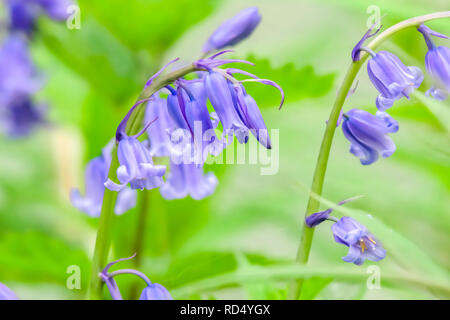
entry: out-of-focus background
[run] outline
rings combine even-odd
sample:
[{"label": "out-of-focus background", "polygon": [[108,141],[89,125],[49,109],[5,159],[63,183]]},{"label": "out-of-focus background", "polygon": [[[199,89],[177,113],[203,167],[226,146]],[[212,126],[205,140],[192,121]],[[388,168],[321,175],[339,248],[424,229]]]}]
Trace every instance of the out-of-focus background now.
[{"label": "out-of-focus background", "polygon": [[[376,1],[323,0],[319,1],[157,0],[77,0],[81,10],[81,29],[68,30],[65,25],[44,18],[39,20],[39,29],[31,45],[32,57],[47,79],[47,83],[36,99],[48,103],[50,124],[21,139],[0,138],[0,279],[24,299],[80,299],[86,293],[98,219],[88,217],[70,205],[69,196],[71,187],[84,187],[84,164],[99,153],[112,136],[119,121],[134,102],[147,78],[175,56],[188,63],[200,56],[202,46],[211,32],[223,21],[247,6],[258,5],[263,18],[253,35],[235,48],[233,56],[253,61],[257,65],[246,70],[279,83],[286,90],[286,104],[280,112],[277,108],[279,96],[276,90],[255,84],[246,86],[259,104],[268,127],[279,130],[279,172],[275,175],[260,175],[261,165],[208,165],[220,179],[215,194],[202,201],[186,200],[164,201],[157,191],[149,191],[150,207],[141,268],[152,280],[166,286],[176,298],[205,299],[280,299],[286,297],[286,284],[293,277],[276,271],[294,260],[309,186],[326,121],[339,84],[349,63],[351,49],[366,31],[369,5],[378,5],[385,28],[406,18],[448,9],[448,1],[430,0]],[[423,96],[432,83],[427,75],[418,93],[395,104],[389,113],[400,122],[400,131],[392,136],[397,146],[394,156],[364,167],[349,151],[349,143],[338,128],[332,150],[323,196],[334,203],[359,194],[365,197],[348,205],[364,217],[371,215],[366,222],[388,249],[387,258],[377,264],[369,262],[360,267],[342,262],[348,248],[334,242],[329,223],[317,227],[310,260],[311,270],[321,270],[309,275],[303,298],[342,299],[416,299],[441,298],[443,294],[426,287],[427,280],[448,288],[450,260],[449,250],[450,106],[448,102],[437,102]],[[420,33],[412,29],[399,34],[381,46],[400,57],[405,64],[419,66],[423,71],[426,46]],[[132,255],[137,215],[135,208],[116,219],[111,259]],[[355,107],[375,111],[376,92],[363,68],[358,76],[359,84],[355,94],[346,100],[345,110]],[[66,288],[67,268],[73,264],[81,268],[81,290]],[[366,270],[369,265],[380,266],[381,289],[370,289],[366,284]],[[450,34],[450,22],[446,20],[427,24],[441,33]],[[118,282],[125,293],[132,289],[130,278],[125,277]],[[261,275],[247,280],[245,269],[257,267]],[[415,281],[401,281],[397,276],[406,273]],[[448,46],[447,40],[436,40]]]}]

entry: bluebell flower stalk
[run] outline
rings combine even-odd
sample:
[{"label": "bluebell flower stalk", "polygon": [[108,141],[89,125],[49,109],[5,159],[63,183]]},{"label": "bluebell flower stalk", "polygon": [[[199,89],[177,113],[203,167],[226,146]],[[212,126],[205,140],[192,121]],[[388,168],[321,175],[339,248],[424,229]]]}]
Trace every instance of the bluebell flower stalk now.
[{"label": "bluebell flower stalk", "polygon": [[255,28],[257,27],[261,20],[261,15],[260,15],[257,7],[250,7],[243,10],[233,17],[226,21],[215,30],[204,45],[203,50],[205,53],[210,51],[217,50],[230,46],[235,45],[251,35]]},{"label": "bluebell flower stalk", "polygon": [[425,63],[426,69],[433,79],[434,84],[433,87],[427,90],[426,94],[432,96],[438,100],[445,100],[448,96],[450,92],[450,48],[443,46],[436,46],[431,36],[447,39],[449,39],[449,37],[433,30],[422,24],[417,29],[423,35],[428,48],[428,51],[425,58]]},{"label": "bluebell flower stalk", "polygon": [[[363,64],[370,55],[366,52],[361,52],[360,59],[351,63],[339,88],[337,96],[332,108],[327,124],[318,156],[310,193],[320,196],[322,193],[326,170],[332,143],[338,120],[345,100],[358,72]],[[413,18],[403,21],[387,29],[374,38],[366,47],[373,51],[384,41],[393,35],[405,29],[412,27],[417,27],[427,21],[445,18],[450,18],[450,11],[445,12],[439,12]],[[297,263],[303,264],[307,264],[308,261],[314,233],[314,228],[310,228],[304,223],[301,230],[300,241],[296,258]],[[289,286],[288,299],[298,299],[301,294],[304,282],[304,278],[300,278]],[[304,217],[309,215],[318,211],[320,203],[315,196],[310,195]]]},{"label": "bluebell flower stalk", "polygon": [[0,300],[18,300],[18,299],[14,292],[5,285],[2,283],[0,283]]}]

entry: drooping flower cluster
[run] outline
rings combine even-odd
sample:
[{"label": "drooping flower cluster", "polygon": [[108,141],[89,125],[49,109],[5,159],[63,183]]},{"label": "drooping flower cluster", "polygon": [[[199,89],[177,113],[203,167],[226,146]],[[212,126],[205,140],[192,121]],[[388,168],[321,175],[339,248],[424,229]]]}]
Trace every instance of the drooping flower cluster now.
[{"label": "drooping flower cluster", "polygon": [[[391,53],[386,51],[375,52],[369,48],[363,46],[365,40],[375,35],[379,29],[372,33],[373,25],[352,50],[352,58],[354,62],[359,61],[361,50],[369,53],[371,57],[367,65],[367,71],[371,81],[380,94],[376,99],[377,114],[375,116],[363,110],[353,109],[343,114],[342,129],[345,136],[351,143],[350,152],[359,158],[363,165],[373,164],[380,156],[387,157],[392,155],[396,148],[394,142],[387,134],[397,132],[399,127],[397,122],[389,115],[385,111],[393,106],[396,101],[404,97],[408,98],[412,91],[420,86],[424,78],[422,71],[416,66],[405,66],[398,57]],[[450,49],[443,46],[436,47],[430,36],[445,38],[449,37],[436,32],[422,24],[417,30],[423,34],[429,50],[426,56],[425,62],[427,71],[433,78],[434,86],[427,91],[427,95],[431,94],[434,98],[441,100],[447,98],[450,88]]]},{"label": "drooping flower cluster", "polygon": [[2,25],[7,26],[8,33],[0,47],[0,131],[9,136],[18,137],[28,135],[35,126],[44,122],[45,107],[40,104],[34,102],[33,95],[42,88],[44,81],[37,71],[30,57],[28,50],[28,45],[36,28],[36,20],[41,13],[45,13],[54,20],[62,20],[68,17],[67,8],[73,3],[68,0],[5,0],[3,5],[7,13],[7,21],[0,21]]},{"label": "drooping flower cluster", "polygon": [[[194,62],[197,78],[189,80],[181,78],[155,92],[151,97],[135,104],[128,113],[119,126],[116,133],[116,142],[118,146],[118,158],[120,165],[116,173],[117,179],[107,178],[110,159],[106,161],[104,155],[91,161],[86,168],[86,197],[81,197],[79,191],[72,192],[72,201],[74,206],[92,216],[99,216],[104,189],[101,185],[101,180],[108,189],[119,192],[116,208],[116,214],[135,206],[135,195],[131,190],[160,188],[161,195],[166,199],[180,199],[189,196],[197,200],[203,199],[213,193],[219,181],[212,172],[204,173],[204,164],[208,155],[217,156],[232,142],[235,135],[240,143],[246,143],[251,132],[263,146],[270,149],[271,143],[267,128],[255,100],[244,90],[243,81],[255,81],[278,88],[282,94],[282,104],[284,100],[284,94],[280,87],[272,81],[259,78],[242,70],[230,68],[220,70],[220,66],[233,62],[252,63],[242,60],[218,59],[226,50]],[[257,8],[252,7],[245,10],[223,24],[213,33],[204,46],[204,52],[208,52],[236,44],[250,35],[261,19]],[[129,137],[126,132],[127,125],[133,111],[146,102],[145,128],[140,134]],[[170,157],[170,166],[164,183],[162,177],[166,172],[165,166],[154,165],[152,157]],[[147,81],[145,89],[171,64],[179,59],[175,59],[167,64]],[[232,76],[235,72],[249,76],[250,80],[238,81]],[[137,139],[145,131],[149,139],[142,142]],[[221,136],[215,132],[220,123],[224,132]],[[208,99],[216,112],[209,112],[207,104]]]},{"label": "drooping flower cluster", "polygon": [[[330,208],[326,210],[312,214],[305,219],[306,225],[311,228],[314,227],[327,220],[334,222],[331,228],[336,242],[344,245],[349,248],[348,254],[341,259],[346,262],[353,263],[357,265],[362,265],[365,260],[378,261],[384,259],[386,255],[386,251],[381,244],[367,229],[367,228],[352,218],[345,216],[339,219],[331,216],[333,209]],[[360,197],[354,197],[337,203],[339,206],[358,198]]]},{"label": "drooping flower cluster", "polygon": [[119,259],[115,261],[108,264],[99,275],[102,280],[106,285],[110,293],[113,300],[123,300],[122,296],[115,280],[114,281],[114,277],[123,274],[131,274],[139,277],[145,282],[147,286],[143,290],[140,296],[140,300],[174,300],[166,288],[161,285],[157,283],[152,283],[148,277],[143,273],[133,269],[123,269],[111,272],[108,271],[113,265],[119,262],[131,259],[136,255],[131,256],[133,257]]}]

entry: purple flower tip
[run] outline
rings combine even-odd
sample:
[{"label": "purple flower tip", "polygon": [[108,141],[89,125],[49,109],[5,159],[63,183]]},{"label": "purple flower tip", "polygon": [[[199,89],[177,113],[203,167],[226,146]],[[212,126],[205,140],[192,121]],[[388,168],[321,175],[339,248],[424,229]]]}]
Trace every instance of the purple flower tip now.
[{"label": "purple flower tip", "polygon": [[409,98],[409,95],[414,89],[419,87],[423,80],[423,75],[421,70],[414,66],[405,66],[398,57],[391,53],[386,51],[380,51],[370,59],[367,65],[367,70],[370,78],[374,86],[380,93],[376,100],[377,107],[380,111],[384,111],[391,107],[395,101],[404,97]]},{"label": "purple flower tip", "polygon": [[258,7],[250,7],[245,9],[230,19],[226,21],[214,31],[203,47],[203,52],[209,52],[213,50],[218,50],[230,46],[235,45],[249,36],[257,26],[261,20],[261,16],[258,11]]},{"label": "purple flower tip", "polygon": [[378,261],[386,257],[386,251],[381,244],[365,227],[355,220],[349,217],[343,217],[331,226],[332,230],[336,242],[345,245],[349,248],[348,254],[342,258],[345,262],[353,263],[357,265],[362,265],[365,260]]},{"label": "purple flower tip", "polygon": [[394,142],[387,134],[398,131],[398,123],[391,117],[385,113],[375,116],[366,111],[357,109],[352,109],[344,115],[344,119],[342,125],[342,129],[345,136],[351,143],[350,152],[360,159],[361,164],[366,165],[371,164],[377,160],[380,154],[384,157],[388,157],[392,155],[396,149]]},{"label": "purple flower tip", "polygon": [[[309,227],[311,228],[316,226],[328,219],[333,210],[334,209],[330,208],[329,209],[311,214],[311,215],[305,218],[305,224]],[[358,199],[362,197],[363,196],[357,196],[339,202],[337,205],[340,206],[347,203]]]},{"label": "purple flower tip", "polygon": [[376,23],[374,23],[367,31],[363,36],[360,41],[356,44],[352,51],[351,56],[352,56],[352,60],[355,62],[360,60],[360,55],[361,49],[364,43],[367,39],[376,35],[380,30],[382,26],[380,26],[377,30],[372,33],[371,33],[374,28],[376,25]]}]

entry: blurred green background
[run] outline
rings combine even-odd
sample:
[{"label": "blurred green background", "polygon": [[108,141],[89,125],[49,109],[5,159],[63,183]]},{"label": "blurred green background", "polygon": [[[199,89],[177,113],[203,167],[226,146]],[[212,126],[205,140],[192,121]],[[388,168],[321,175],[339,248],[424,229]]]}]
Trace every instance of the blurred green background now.
[{"label": "blurred green background", "polygon": [[[292,264],[298,244],[301,221],[306,205],[307,193],[324,129],[337,88],[350,61],[350,51],[365,31],[368,5],[378,5],[386,27],[410,17],[448,9],[448,1],[323,1],[153,0],[78,0],[81,10],[81,29],[69,30],[65,26],[45,19],[39,21],[40,30],[32,44],[32,56],[49,81],[38,99],[49,103],[50,126],[20,140],[0,139],[0,279],[24,299],[81,299],[86,293],[98,219],[86,216],[71,206],[68,195],[71,187],[83,187],[84,167],[88,160],[96,156],[112,136],[118,123],[137,97],[147,78],[166,62],[178,56],[186,63],[198,58],[204,41],[219,24],[245,7],[257,4],[263,17],[261,24],[250,38],[237,46],[234,56],[255,61],[256,67],[244,67],[248,71],[277,82],[284,88],[287,98],[282,111],[277,110],[278,93],[269,87],[248,84],[248,89],[258,102],[268,127],[279,130],[279,173],[262,177],[259,165],[213,165],[206,168],[216,173],[220,182],[215,194],[200,202],[189,199],[165,202],[156,191],[149,191],[149,213],[140,270],[169,289],[175,298],[206,299],[280,299],[286,297],[286,284],[300,273]],[[369,261],[360,267],[342,262],[348,248],[334,242],[329,223],[317,228],[309,266],[302,271],[308,278],[303,298],[340,299],[420,299],[449,298],[450,165],[450,105],[423,97],[423,93],[432,84],[427,76],[418,93],[397,103],[389,112],[400,122],[400,131],[392,136],[398,148],[393,156],[365,167],[348,151],[349,146],[340,129],[336,130],[323,196],[334,203],[359,194],[366,197],[348,205],[354,215],[360,217],[389,250],[386,259],[376,264]],[[408,65],[418,65],[423,71],[426,46],[420,34],[411,28],[396,36],[381,47],[398,55]],[[116,219],[111,260],[133,254],[138,216],[134,209]],[[374,111],[376,92],[363,69],[358,76],[359,84],[356,93],[347,100],[344,110],[356,107]],[[66,289],[67,269],[71,264],[81,267],[81,290]],[[370,264],[381,267],[381,289],[369,290],[366,284]],[[117,279],[125,296],[134,289],[131,277]],[[428,24],[440,32],[450,35],[450,22],[446,20]],[[132,261],[121,266],[134,266]]]}]

